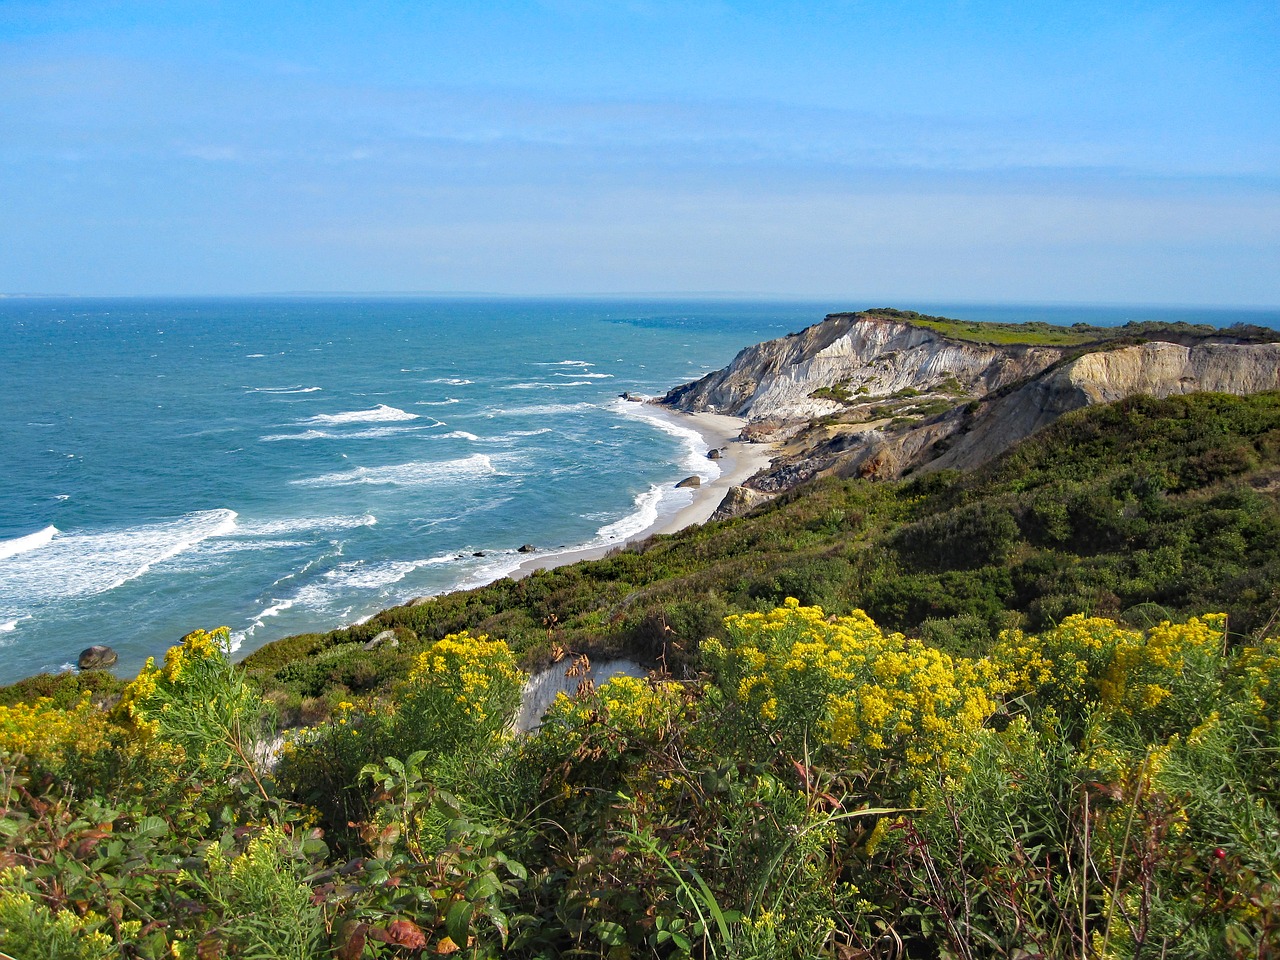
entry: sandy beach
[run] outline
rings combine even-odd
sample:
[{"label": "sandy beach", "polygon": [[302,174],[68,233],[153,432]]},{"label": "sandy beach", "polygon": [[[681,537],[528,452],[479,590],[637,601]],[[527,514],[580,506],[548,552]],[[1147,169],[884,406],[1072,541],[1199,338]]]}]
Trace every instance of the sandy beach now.
[{"label": "sandy beach", "polygon": [[[623,541],[574,550],[562,550],[532,555],[506,576],[518,578],[538,569],[547,569],[586,560],[600,559],[624,544],[641,540],[656,534],[670,534],[709,519],[732,486],[739,485],[769,464],[777,445],[744,442],[737,439],[746,419],[710,413],[682,413],[651,405],[645,410],[648,415],[667,418],[702,435],[707,451],[719,449],[722,457],[715,461],[721,472],[719,476],[692,489],[693,501],[671,515],[659,518],[655,523]],[[676,483],[683,477],[676,477],[671,482]]]}]

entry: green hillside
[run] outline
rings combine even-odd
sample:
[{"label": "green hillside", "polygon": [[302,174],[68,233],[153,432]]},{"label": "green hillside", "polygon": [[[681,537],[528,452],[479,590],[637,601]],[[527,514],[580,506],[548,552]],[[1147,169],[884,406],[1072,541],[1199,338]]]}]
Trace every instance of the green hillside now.
[{"label": "green hillside", "polygon": [[[546,663],[552,645],[595,653],[624,653],[667,662],[672,669],[695,658],[698,640],[716,633],[728,613],[772,608],[789,596],[838,614],[864,608],[879,623],[959,652],[980,652],[1008,625],[1040,630],[1072,613],[1089,612],[1135,622],[1211,609],[1228,612],[1233,635],[1249,635],[1261,628],[1280,602],[1280,507],[1280,394],[1246,397],[1199,395],[1159,400],[1140,398],[1072,414],[972,476],[948,473],[889,483],[828,479],[792,492],[747,517],[697,527],[627,548],[606,559],[563,567],[386,611],[361,626],[278,641],[246,659],[250,673],[294,711],[304,699],[371,691],[395,678],[422,645],[463,629],[505,637],[526,667]],[[399,631],[401,646],[370,657],[361,645],[388,627]]]}]

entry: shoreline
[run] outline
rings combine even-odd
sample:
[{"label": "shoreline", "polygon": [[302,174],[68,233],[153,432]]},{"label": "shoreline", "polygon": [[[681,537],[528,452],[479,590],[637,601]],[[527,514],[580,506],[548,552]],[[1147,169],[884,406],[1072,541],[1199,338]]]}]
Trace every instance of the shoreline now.
[{"label": "shoreline", "polygon": [[[721,457],[713,461],[720,470],[720,475],[692,489],[693,501],[677,509],[674,513],[659,517],[647,527],[616,542],[531,555],[503,576],[518,579],[538,570],[551,569],[582,561],[600,559],[617,549],[655,535],[675,533],[685,528],[706,522],[716,510],[729,490],[768,466],[776,452],[777,443],[751,443],[737,439],[747,419],[718,414],[677,411],[645,401],[645,415],[663,419],[700,434],[705,445],[704,455],[712,449],[722,450]],[[681,477],[670,483],[673,488]]]}]

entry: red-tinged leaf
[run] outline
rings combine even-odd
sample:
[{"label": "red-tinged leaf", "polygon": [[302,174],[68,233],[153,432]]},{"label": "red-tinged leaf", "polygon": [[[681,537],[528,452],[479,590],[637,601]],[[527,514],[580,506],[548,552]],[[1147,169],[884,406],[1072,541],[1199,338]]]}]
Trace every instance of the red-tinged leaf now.
[{"label": "red-tinged leaf", "polygon": [[390,943],[412,949],[420,949],[427,945],[426,938],[421,929],[414,923],[408,920],[397,920],[388,925],[387,932]]},{"label": "red-tinged leaf", "polygon": [[338,960],[360,960],[368,937],[369,925],[357,922],[350,925],[345,942],[338,948],[337,953]]},{"label": "red-tinged leaf", "polygon": [[449,936],[444,936],[437,944],[435,948],[435,953],[442,956],[451,954],[457,952],[460,948],[458,944]]}]

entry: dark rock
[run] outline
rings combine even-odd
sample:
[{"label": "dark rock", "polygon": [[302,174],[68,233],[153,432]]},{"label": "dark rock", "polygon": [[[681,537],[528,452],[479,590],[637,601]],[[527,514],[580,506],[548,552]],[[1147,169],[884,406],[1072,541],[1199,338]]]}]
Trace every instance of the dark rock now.
[{"label": "dark rock", "polygon": [[687,477],[675,484],[676,488],[696,488],[701,486],[701,478],[695,474],[691,476]]},{"label": "dark rock", "polygon": [[721,450],[712,448],[714,449],[709,450],[707,454],[707,458],[711,460],[719,460],[722,455]]},{"label": "dark rock", "polygon": [[473,557],[478,557],[482,558],[486,556],[486,553],[483,551],[477,551],[472,554]]},{"label": "dark rock", "polygon": [[519,547],[517,552],[524,554],[535,552],[537,548],[531,544],[526,543]]},{"label": "dark rock", "polygon": [[399,641],[394,630],[388,629],[381,632],[364,644],[363,649],[367,651],[374,650],[384,645],[393,648],[399,646]]},{"label": "dark rock", "polygon": [[100,645],[93,645],[80,653],[78,660],[78,665],[81,670],[108,669],[118,663],[118,653],[108,646]]}]

